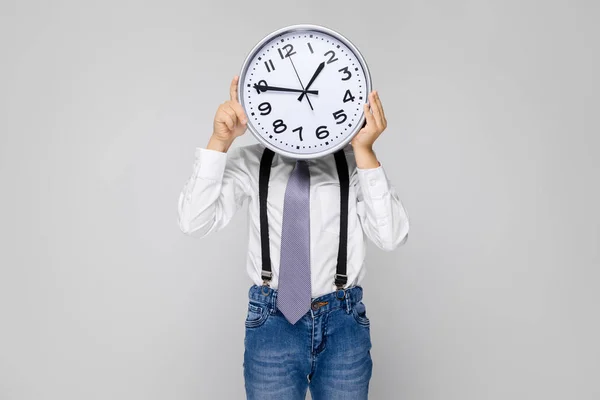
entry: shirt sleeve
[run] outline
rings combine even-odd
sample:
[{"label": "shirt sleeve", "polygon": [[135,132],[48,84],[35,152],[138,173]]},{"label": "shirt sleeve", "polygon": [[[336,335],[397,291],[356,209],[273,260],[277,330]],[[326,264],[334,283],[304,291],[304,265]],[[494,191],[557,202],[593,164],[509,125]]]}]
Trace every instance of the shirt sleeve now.
[{"label": "shirt sleeve", "polygon": [[250,197],[251,189],[248,185],[248,176],[243,158],[241,156],[240,148],[232,148],[225,152],[197,147],[195,153],[195,159],[192,175],[185,184],[179,196],[178,205],[178,223],[182,232],[192,237],[204,237],[213,232],[219,231],[227,225],[235,214],[242,206],[246,198]]},{"label": "shirt sleeve", "polygon": [[366,169],[356,168],[350,179],[350,184],[354,185],[357,195],[357,212],[364,231],[368,238],[378,247],[383,250],[391,251],[407,241],[409,226],[409,220],[405,209],[395,189],[388,179],[381,162],[378,167]]}]

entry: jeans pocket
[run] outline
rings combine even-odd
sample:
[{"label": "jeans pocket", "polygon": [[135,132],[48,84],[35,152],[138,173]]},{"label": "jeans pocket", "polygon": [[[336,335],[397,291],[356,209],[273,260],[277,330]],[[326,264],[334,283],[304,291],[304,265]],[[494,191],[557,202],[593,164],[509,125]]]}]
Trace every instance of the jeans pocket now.
[{"label": "jeans pocket", "polygon": [[245,323],[246,328],[255,328],[263,324],[266,320],[268,316],[269,312],[267,305],[263,304],[257,304],[250,302],[248,304],[248,309],[246,318]]},{"label": "jeans pocket", "polygon": [[354,317],[354,318],[361,326],[368,327],[370,326],[370,321],[366,314],[366,307],[362,301],[361,301],[357,303],[356,303],[352,309],[352,313]]}]

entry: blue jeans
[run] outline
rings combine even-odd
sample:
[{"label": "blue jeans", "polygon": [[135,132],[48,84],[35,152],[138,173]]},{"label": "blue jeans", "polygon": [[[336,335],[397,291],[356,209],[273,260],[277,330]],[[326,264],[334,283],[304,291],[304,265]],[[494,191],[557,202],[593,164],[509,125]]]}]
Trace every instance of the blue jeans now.
[{"label": "blue jeans", "polygon": [[311,308],[295,325],[291,325],[276,306],[277,290],[264,286],[252,285],[249,290],[249,299],[244,342],[245,347],[243,368],[247,400],[304,400],[309,387],[313,400],[368,400],[368,387],[372,372],[370,325],[362,299],[363,288],[359,285],[312,299]]}]

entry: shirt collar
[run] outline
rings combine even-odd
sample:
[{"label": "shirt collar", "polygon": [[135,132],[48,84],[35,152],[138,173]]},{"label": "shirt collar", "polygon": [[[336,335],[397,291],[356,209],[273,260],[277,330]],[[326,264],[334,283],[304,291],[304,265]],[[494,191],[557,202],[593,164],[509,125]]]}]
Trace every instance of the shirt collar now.
[{"label": "shirt collar", "polygon": [[[331,153],[327,155],[317,158],[309,159],[305,159],[306,162],[310,165],[311,165],[324,162],[329,157],[333,158],[335,154]],[[275,152],[275,156],[278,157],[281,162],[286,164],[290,164],[294,165],[296,163],[297,159],[295,158],[286,156],[279,153]],[[349,143],[344,149],[346,151],[351,148]]]}]

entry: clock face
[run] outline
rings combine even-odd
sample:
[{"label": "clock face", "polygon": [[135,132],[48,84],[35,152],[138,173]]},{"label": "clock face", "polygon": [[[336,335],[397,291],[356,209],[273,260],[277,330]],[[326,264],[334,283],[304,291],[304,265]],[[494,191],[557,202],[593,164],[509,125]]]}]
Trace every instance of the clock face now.
[{"label": "clock face", "polygon": [[360,129],[364,120],[363,106],[371,89],[370,75],[366,63],[356,48],[344,37],[329,29],[313,25],[297,25],[274,32],[261,41],[248,55],[241,72],[238,93],[239,99],[249,119],[248,127],[259,141],[276,152],[295,158],[314,158],[329,154],[345,146]]}]

